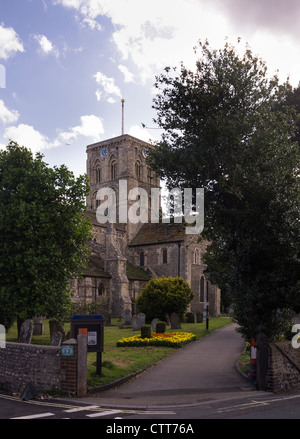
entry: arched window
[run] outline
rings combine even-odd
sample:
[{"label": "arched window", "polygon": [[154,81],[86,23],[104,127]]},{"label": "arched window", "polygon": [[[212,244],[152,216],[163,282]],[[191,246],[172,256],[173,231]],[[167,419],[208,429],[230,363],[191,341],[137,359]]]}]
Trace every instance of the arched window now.
[{"label": "arched window", "polygon": [[163,249],[162,252],[162,260],[163,264],[167,264],[168,260],[168,256],[167,249]]},{"label": "arched window", "polygon": [[144,266],[145,262],[145,256],[143,251],[142,250],[139,254],[139,264],[142,268]]},{"label": "arched window", "polygon": [[135,165],[135,170],[136,176],[139,180],[141,176],[141,165],[139,161],[137,161]]},{"label": "arched window", "polygon": [[99,166],[96,168],[96,183],[100,183],[101,181],[101,170]]},{"label": "arched window", "polygon": [[205,281],[204,276],[201,276],[200,283],[200,302],[204,302],[205,294]]},{"label": "arched window", "polygon": [[195,249],[194,256],[194,264],[199,264],[200,262],[200,257],[199,250],[197,249]]},{"label": "arched window", "polygon": [[112,161],[111,166],[111,178],[112,180],[116,179],[117,173],[117,163],[116,161]]}]

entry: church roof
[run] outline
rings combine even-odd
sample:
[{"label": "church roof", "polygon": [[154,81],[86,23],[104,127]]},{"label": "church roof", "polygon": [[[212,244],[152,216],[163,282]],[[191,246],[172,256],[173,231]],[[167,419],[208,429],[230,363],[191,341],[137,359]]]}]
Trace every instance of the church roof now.
[{"label": "church roof", "polygon": [[176,242],[180,242],[184,240],[185,234],[185,225],[182,223],[156,223],[158,224],[150,223],[144,223],[136,235],[132,240],[128,246],[137,246],[153,244],[158,244]]},{"label": "church roof", "polygon": [[84,271],[83,274],[84,277],[94,277],[111,278],[112,276],[104,270],[104,264],[102,259],[101,259],[97,256],[92,255],[90,257],[88,265]]}]

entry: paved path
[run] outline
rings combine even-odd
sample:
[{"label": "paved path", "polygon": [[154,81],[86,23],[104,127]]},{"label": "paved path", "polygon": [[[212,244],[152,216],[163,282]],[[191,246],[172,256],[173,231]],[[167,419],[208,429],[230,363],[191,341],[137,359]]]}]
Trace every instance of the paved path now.
[{"label": "paved path", "polygon": [[214,332],[196,342],[189,344],[177,351],[169,357],[164,359],[129,382],[123,384],[116,388],[100,392],[95,395],[80,400],[102,405],[118,407],[140,407],[169,406],[181,404],[193,404],[205,401],[245,395],[245,392],[253,392],[254,388],[236,371],[236,361],[244,348],[244,342],[240,334],[236,332],[236,325],[232,324]]}]

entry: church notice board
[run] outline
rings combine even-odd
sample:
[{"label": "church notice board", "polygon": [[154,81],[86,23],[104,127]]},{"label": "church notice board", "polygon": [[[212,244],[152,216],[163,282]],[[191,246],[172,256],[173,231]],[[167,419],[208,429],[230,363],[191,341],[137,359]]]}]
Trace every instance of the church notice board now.
[{"label": "church notice board", "polygon": [[87,346],[88,352],[103,352],[104,338],[104,323],[102,315],[75,315],[71,317],[70,324],[70,329],[71,337],[77,340],[77,336],[84,333],[87,337]]}]

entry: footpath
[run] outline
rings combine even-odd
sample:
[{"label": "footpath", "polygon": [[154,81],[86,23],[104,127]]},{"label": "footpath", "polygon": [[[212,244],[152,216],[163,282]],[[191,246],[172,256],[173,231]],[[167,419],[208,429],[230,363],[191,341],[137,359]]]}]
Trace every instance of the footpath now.
[{"label": "footpath", "polygon": [[250,392],[255,392],[255,387],[244,378],[237,370],[236,363],[245,346],[244,341],[241,336],[236,330],[237,324],[231,324],[213,332],[198,341],[189,344],[180,349],[170,356],[162,360],[128,382],[124,383],[117,387],[91,394],[84,398],[77,398],[78,401],[91,403],[114,408],[143,408],[184,406],[198,404],[202,402],[226,399],[236,399],[244,397]]}]

